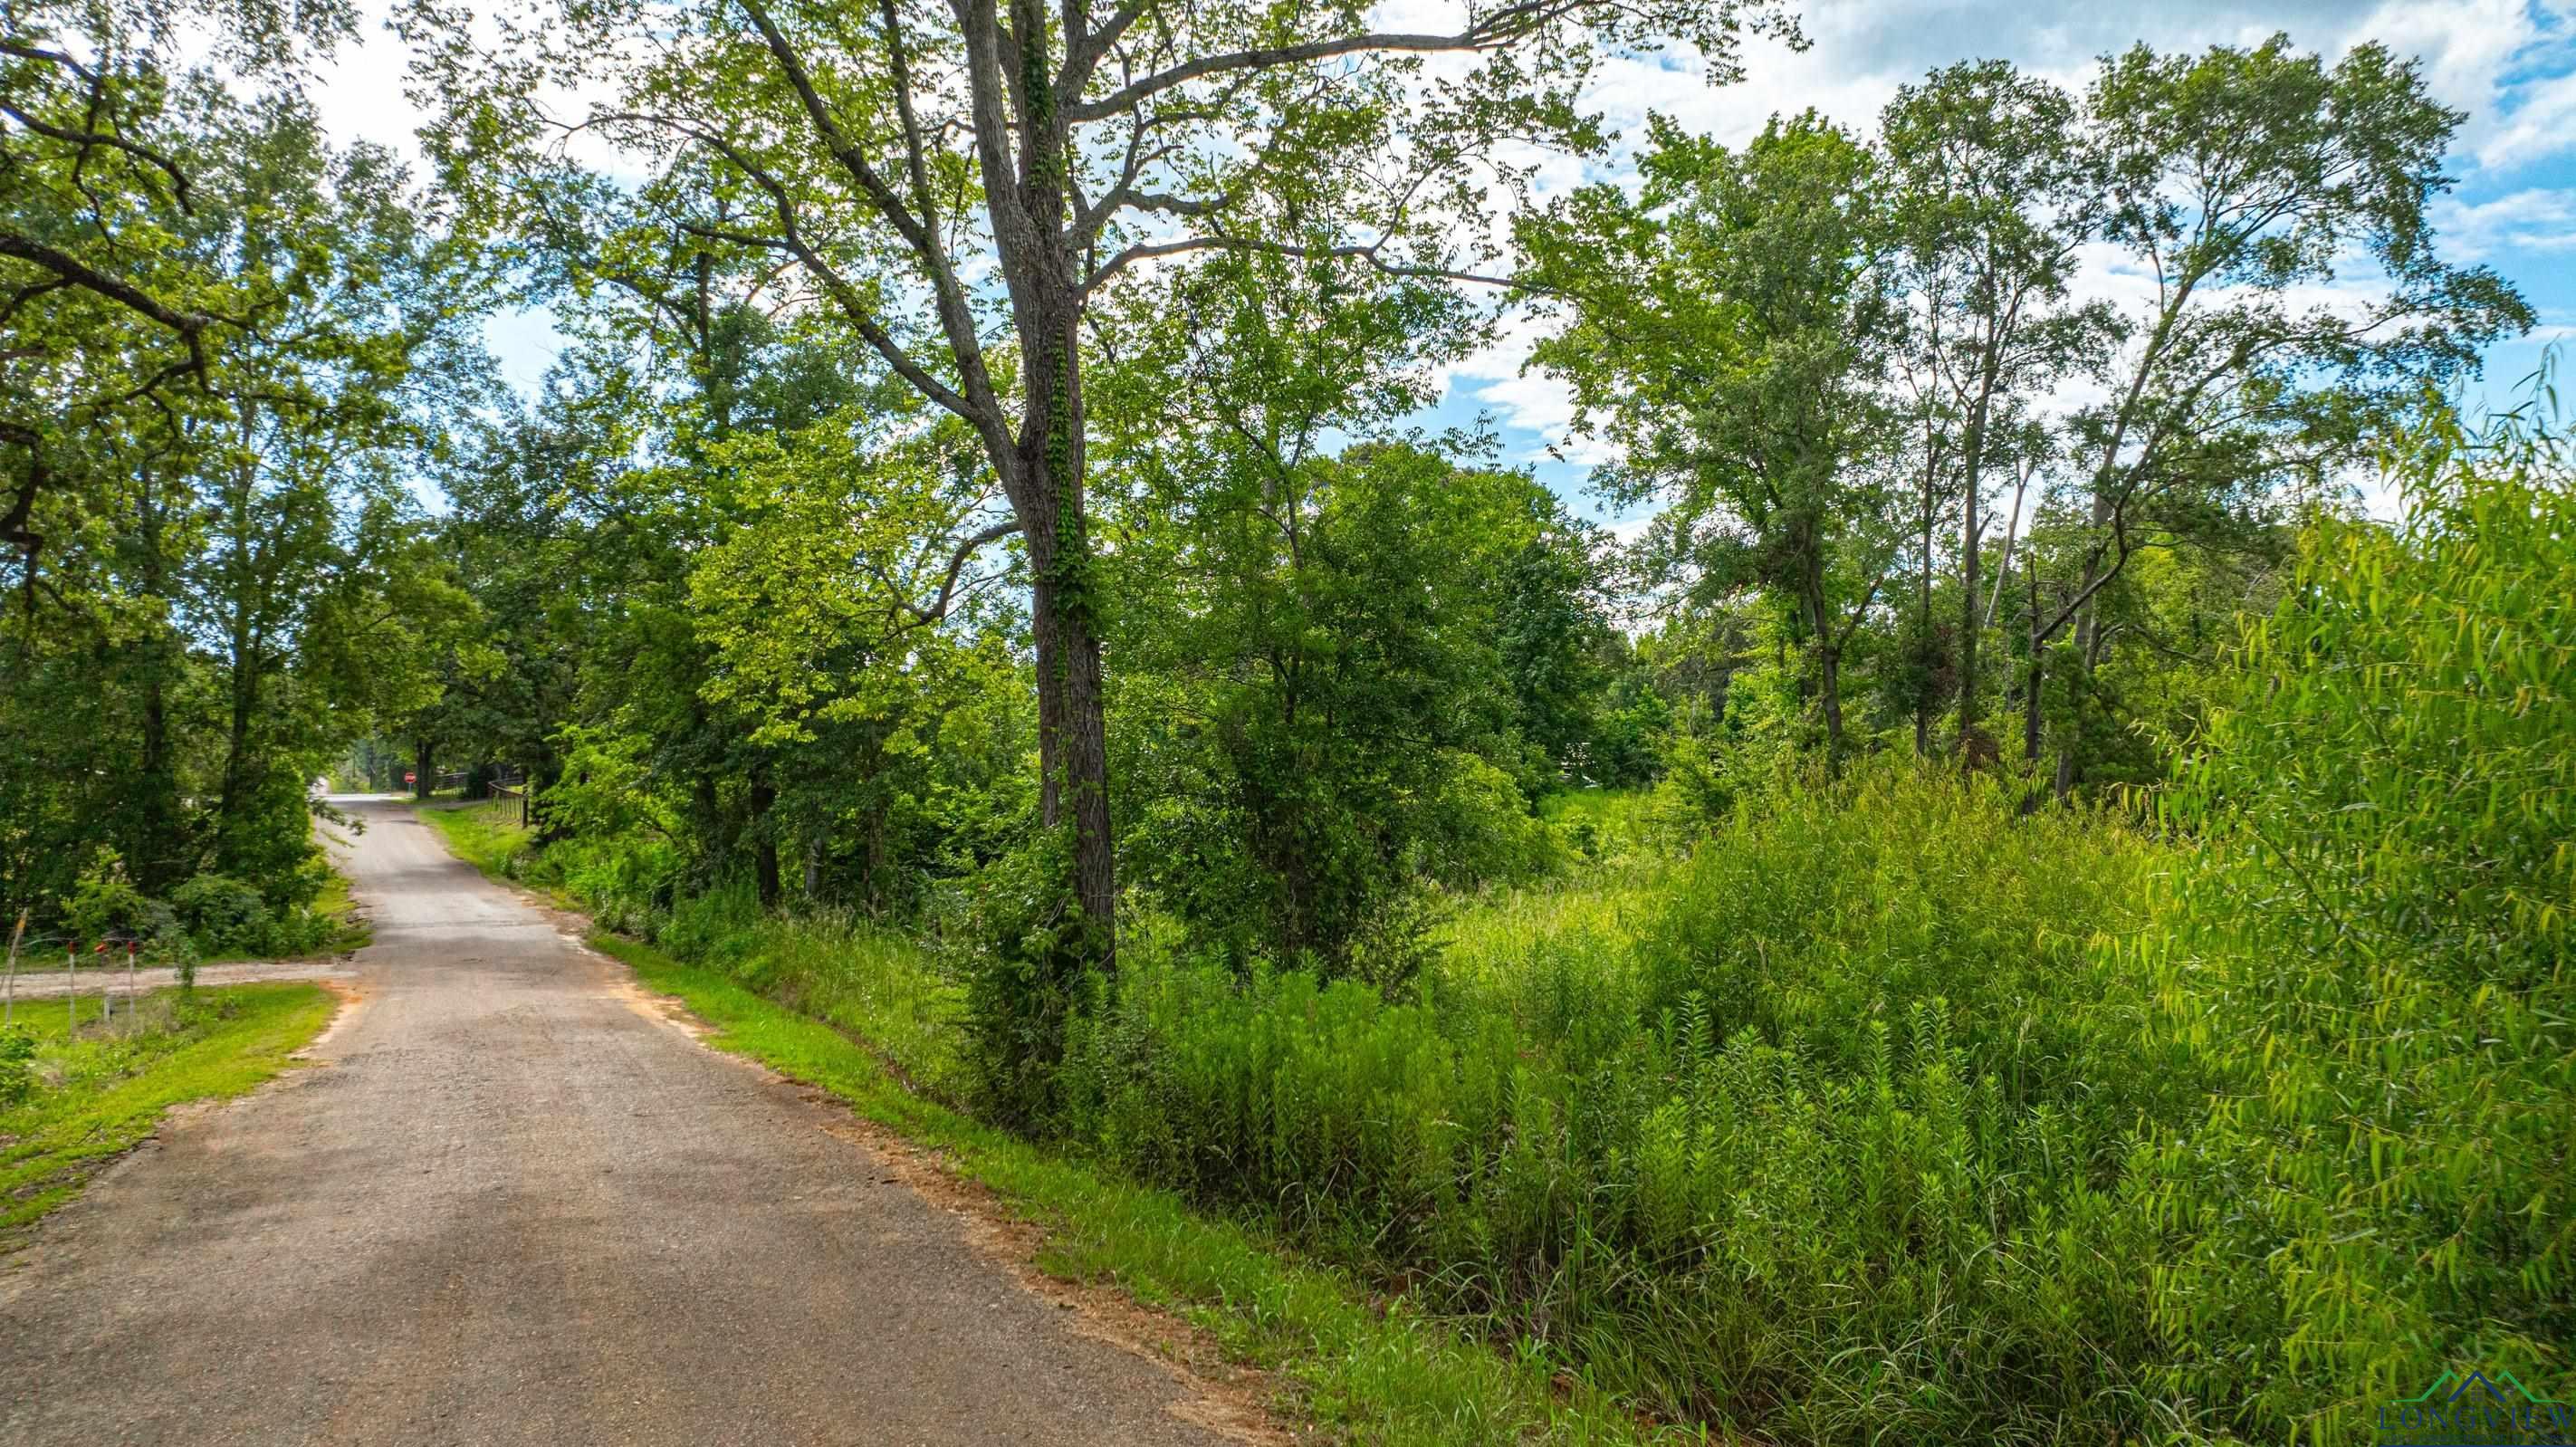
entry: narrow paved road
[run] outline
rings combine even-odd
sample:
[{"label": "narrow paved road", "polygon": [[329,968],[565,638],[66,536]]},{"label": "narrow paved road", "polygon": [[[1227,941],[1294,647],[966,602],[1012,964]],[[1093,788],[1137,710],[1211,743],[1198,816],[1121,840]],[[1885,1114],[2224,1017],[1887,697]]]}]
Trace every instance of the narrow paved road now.
[{"label": "narrow paved road", "polygon": [[322,1063],[232,1105],[189,1113],[45,1223],[29,1248],[0,1262],[0,1444],[813,1444],[1217,1444],[1188,1387],[1159,1366],[1095,1337],[967,1244],[960,1219],[899,1184],[865,1147],[825,1130],[847,1114],[696,1044],[636,997],[623,969],[584,950],[545,915],[452,859],[405,807],[358,803],[369,826],[346,861],[376,932],[348,974],[361,1000],[314,1049]]}]

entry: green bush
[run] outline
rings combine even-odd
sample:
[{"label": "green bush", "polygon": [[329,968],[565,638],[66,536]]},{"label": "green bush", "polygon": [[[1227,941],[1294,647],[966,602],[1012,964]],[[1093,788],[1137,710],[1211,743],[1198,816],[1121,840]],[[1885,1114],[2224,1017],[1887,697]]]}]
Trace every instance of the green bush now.
[{"label": "green bush", "polygon": [[34,1035],[22,1026],[0,1027],[0,1109],[6,1109],[21,1103],[32,1096],[35,1086],[33,1063],[37,1048]]},{"label": "green bush", "polygon": [[685,863],[679,850],[667,837],[637,832],[602,836],[577,836],[562,841],[540,854],[525,848],[511,854],[506,865],[511,876],[530,883],[560,885],[589,904],[601,925],[655,941],[667,925]]},{"label": "green bush", "polygon": [[208,953],[265,952],[274,921],[260,890],[220,874],[205,873],[188,880],[172,892],[171,903],[181,923],[200,951]]},{"label": "green bush", "polygon": [[130,881],[121,858],[113,850],[101,849],[90,867],[79,876],[66,913],[66,924],[75,940],[96,941],[111,938],[138,938],[147,935],[156,921],[155,904]]},{"label": "green bush", "polygon": [[[329,943],[337,927],[331,918],[302,904],[290,903],[271,909],[272,892],[266,892],[222,874],[205,873],[188,880],[172,892],[173,927],[167,929],[166,955],[180,949],[203,955],[281,958],[311,953]],[[288,897],[313,893],[298,887]]]}]

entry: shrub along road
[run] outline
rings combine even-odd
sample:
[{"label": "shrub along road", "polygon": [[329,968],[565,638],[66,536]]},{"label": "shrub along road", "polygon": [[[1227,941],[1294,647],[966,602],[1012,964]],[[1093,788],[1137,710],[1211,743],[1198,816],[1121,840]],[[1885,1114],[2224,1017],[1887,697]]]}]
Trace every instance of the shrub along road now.
[{"label": "shrub along road", "polygon": [[698,1046],[634,989],[623,969],[584,950],[544,914],[451,857],[402,804],[358,803],[370,826],[344,861],[375,921],[375,940],[352,964],[358,1003],[312,1049],[321,1063],[237,1105],[187,1116],[60,1213],[0,1273],[0,1439],[16,1444],[117,1442],[552,1443],[1215,1444],[1187,1383],[1093,1334],[970,1246],[957,1218],[901,1185],[865,1147],[824,1129],[847,1116],[788,1084]]}]

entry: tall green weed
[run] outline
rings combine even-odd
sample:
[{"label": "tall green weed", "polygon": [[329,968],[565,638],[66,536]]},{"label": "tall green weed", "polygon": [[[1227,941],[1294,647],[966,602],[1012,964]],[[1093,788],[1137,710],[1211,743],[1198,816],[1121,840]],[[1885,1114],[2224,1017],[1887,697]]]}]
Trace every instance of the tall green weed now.
[{"label": "tall green weed", "polygon": [[[1192,961],[1174,931],[1130,933],[1119,988],[1075,1050],[1090,1143],[1140,1175],[1280,1219],[1329,1252],[1377,1263],[1435,1302],[1662,1415],[1814,1440],[2052,1440],[2082,1425],[2134,1428],[2144,1414],[2094,1398],[2135,1388],[2155,1353],[2142,1285],[2153,1229],[2121,1208],[2118,1172],[2147,1117],[2186,1118],[2204,1097],[2149,1058],[2144,987],[2104,968],[2093,942],[2135,927],[2135,897],[2155,853],[2116,820],[2092,815],[2019,822],[2001,793],[1889,766],[1747,806],[1685,861],[1610,901],[1519,897],[1492,907],[1521,922],[1503,930],[1464,921],[1446,963],[1411,998],[1288,972],[1239,983],[1216,961]],[[2106,1373],[2103,1344],[2124,1341],[2128,1362]]]}]

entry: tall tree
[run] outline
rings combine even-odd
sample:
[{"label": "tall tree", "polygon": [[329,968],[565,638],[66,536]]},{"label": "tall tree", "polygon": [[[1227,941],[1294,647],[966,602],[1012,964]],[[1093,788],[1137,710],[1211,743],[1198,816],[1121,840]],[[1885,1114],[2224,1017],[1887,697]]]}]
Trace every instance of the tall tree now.
[{"label": "tall tree", "polygon": [[[1103,369],[1103,478],[1118,488],[1107,514],[1121,541],[1106,563],[1120,582],[1113,643],[1135,671],[1119,680],[1120,717],[1138,720],[1121,743],[1142,777],[1125,798],[1148,861],[1135,873],[1174,910],[1241,959],[1266,958],[1394,981],[1419,963],[1413,894],[1425,877],[1459,880],[1478,793],[1522,761],[1520,682],[1546,695],[1550,664],[1547,548],[1564,530],[1553,499],[1525,477],[1459,467],[1437,448],[1400,440],[1400,419],[1432,399],[1436,362],[1463,342],[1459,301],[1437,285],[1380,277],[1355,259],[1245,254],[1223,257],[1142,299],[1122,317],[1114,365]],[[1504,784],[1510,816],[1526,816],[1519,790]]]},{"label": "tall tree", "polygon": [[[408,709],[428,677],[399,656],[413,627],[438,621],[464,604],[417,545],[418,508],[406,486],[417,458],[445,437],[435,413],[473,400],[478,377],[471,274],[458,253],[425,225],[402,168],[381,148],[331,149],[308,105],[274,99],[212,120],[201,188],[219,201],[181,231],[185,253],[244,292],[278,298],[259,327],[236,340],[207,375],[215,410],[192,426],[210,547],[194,572],[188,615],[227,678],[225,745],[214,810],[218,866],[257,877],[274,871],[247,856],[276,851],[281,826],[266,815],[300,816],[314,748],[281,723],[327,731],[326,706],[351,715]],[[298,693],[277,692],[291,666]]]},{"label": "tall tree", "polygon": [[[870,9],[807,0],[674,4],[629,0],[567,8],[486,64],[470,10],[449,0],[414,0],[404,22],[448,108],[434,140],[460,184],[501,177],[524,203],[532,176],[562,173],[544,147],[568,129],[602,133],[643,153],[662,176],[688,169],[709,182],[673,199],[676,219],[707,244],[766,251],[799,268],[816,296],[897,375],[971,429],[1005,493],[1030,564],[1045,821],[1069,829],[1070,898],[1088,929],[1055,969],[1071,971],[1110,956],[1115,896],[1101,654],[1102,609],[1086,491],[1085,315],[1120,277],[1189,253],[1252,249],[1346,255],[1396,273],[1458,271],[1496,146],[1508,140],[1593,149],[1602,136],[1574,102],[1597,47],[1683,39],[1706,54],[1713,78],[1731,79],[1743,27],[1789,28],[1766,4],[1531,0],[1471,8],[1457,29],[1426,34],[1373,30],[1366,6],[1274,7],[1131,0],[1103,13],[1086,3],[886,0]],[[560,126],[538,101],[544,83],[585,84],[614,98]],[[1425,59],[1457,56],[1460,73],[1431,78]],[[955,541],[962,554],[987,542],[979,532]],[[494,144],[518,153],[489,169]]]},{"label": "tall tree", "polygon": [[49,528],[40,511],[47,489],[81,475],[71,453],[85,433],[147,401],[166,405],[186,383],[202,383],[223,347],[265,321],[280,299],[208,270],[178,240],[202,209],[197,187],[208,155],[194,147],[211,80],[179,68],[181,36],[199,36],[222,71],[292,93],[304,55],[328,48],[351,29],[353,9],[338,0],[288,5],[265,0],[29,0],[0,9],[0,397],[0,459],[5,459],[6,504],[0,507],[0,544],[15,550],[18,589],[32,615]]},{"label": "tall tree", "polygon": [[[68,64],[104,89],[91,124],[152,137],[152,171],[177,199],[159,213],[134,198],[115,210],[107,130],[78,143],[93,148],[104,188],[73,205],[37,186],[10,220],[60,224],[66,239],[224,307],[219,326],[176,339],[130,303],[59,279],[21,285],[7,319],[10,367],[32,357],[55,367],[31,399],[62,407],[18,459],[23,536],[12,551],[28,616],[0,678],[0,706],[28,747],[11,764],[78,782],[20,816],[6,886],[20,900],[55,895],[98,846],[118,849],[131,879],[158,894],[212,865],[294,905],[318,886],[306,793],[313,776],[374,711],[409,707],[422,684],[403,648],[466,604],[420,544],[407,478],[443,432],[430,418],[472,400],[472,283],[387,154],[366,148],[334,151],[292,90],[241,102],[222,77],[191,73],[154,91],[148,112],[109,75],[131,75],[111,45]],[[78,316],[94,328],[66,337],[59,325]],[[29,133],[53,141],[41,117]]]},{"label": "tall tree", "polygon": [[2100,308],[2073,309],[2067,301],[2079,249],[2092,235],[2098,208],[2080,162],[2074,100],[2059,89],[1996,60],[1953,65],[1901,90],[1881,116],[1881,135],[1908,318],[1908,369],[1921,377],[1934,427],[1925,447],[1923,625],[1929,629],[1933,477],[1952,472],[1960,508],[1960,609],[1956,656],[1957,738],[1967,768],[1992,755],[1980,724],[1980,562],[1989,478],[2031,434],[2017,423],[2109,321]]},{"label": "tall tree", "polygon": [[1603,488],[1621,502],[1667,501],[1657,532],[1668,565],[1686,569],[1711,591],[1758,587],[1790,602],[1813,664],[1828,754],[1838,762],[1846,743],[1841,658],[1883,584],[1887,555],[1885,466],[1891,451],[1891,415],[1880,396],[1895,325],[1886,224],[1870,151],[1812,112],[1771,124],[1740,152],[1681,132],[1669,119],[1654,118],[1640,194],[1607,184],[1588,187],[1521,224],[1532,284],[1553,299],[1565,325],[1536,349],[1536,360],[1573,383],[1581,425],[1617,441],[1624,459],[1600,474]]},{"label": "tall tree", "polygon": [[[2073,631],[2066,656],[2077,716],[2058,749],[2055,787],[2062,796],[2079,781],[2089,682],[2104,645],[2098,601],[2142,549],[2174,545],[2261,518],[2258,508],[2288,483],[2322,489],[2435,388],[2475,371],[2487,343],[2532,325],[2529,305],[2490,268],[2456,268],[2437,257],[2427,208],[2450,186],[2440,162],[2463,116],[2428,96],[2417,64],[2365,43],[2330,66],[2276,36],[2259,46],[2166,56],[2141,46],[2109,62],[2087,94],[2087,148],[2102,190],[2102,235],[2153,287],[2128,308],[2096,367],[2110,399],[2080,413],[2067,525],[2076,539],[2072,586],[2036,611],[2034,645]],[[2357,270],[2361,274],[2327,300],[2306,300]]]}]

